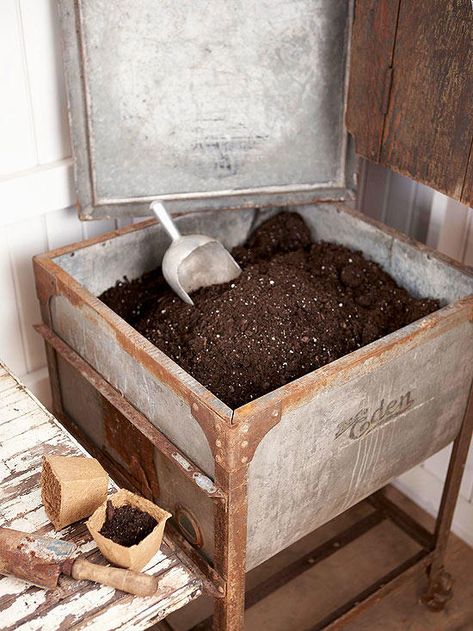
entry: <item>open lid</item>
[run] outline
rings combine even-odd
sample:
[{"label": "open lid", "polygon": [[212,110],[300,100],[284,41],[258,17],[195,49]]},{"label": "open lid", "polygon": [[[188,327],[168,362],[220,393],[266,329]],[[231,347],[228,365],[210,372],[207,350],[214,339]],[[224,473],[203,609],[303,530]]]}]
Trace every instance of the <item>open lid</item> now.
[{"label": "open lid", "polygon": [[160,197],[171,211],[311,201],[318,199],[341,199],[352,185],[353,167],[343,121],[344,111],[350,4],[348,0],[207,0],[203,3],[192,0],[65,0],[58,3],[62,26],[76,182],[81,218],[85,219],[148,214],[149,201]]},{"label": "open lid", "polygon": [[355,137],[356,153],[427,184],[468,205],[473,205],[473,11],[471,0],[356,0],[351,51],[350,80],[346,121],[348,129]]}]

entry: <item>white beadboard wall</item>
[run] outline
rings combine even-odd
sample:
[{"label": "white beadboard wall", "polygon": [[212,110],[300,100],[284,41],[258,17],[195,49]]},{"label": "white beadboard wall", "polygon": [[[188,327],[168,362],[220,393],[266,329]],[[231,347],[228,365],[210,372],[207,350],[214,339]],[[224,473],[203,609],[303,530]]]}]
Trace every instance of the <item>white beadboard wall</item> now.
[{"label": "white beadboard wall", "polygon": [[[82,223],[75,216],[72,171],[65,105],[64,83],[54,0],[0,0],[0,221],[0,356],[47,406],[51,403],[43,346],[31,327],[40,320],[30,258],[35,254],[116,228],[114,221]],[[392,225],[468,264],[473,265],[473,211],[427,188],[377,166],[364,164],[360,177],[359,204],[363,211]],[[448,448],[398,479],[399,487],[433,514],[437,510],[449,452]],[[473,451],[471,449],[454,522],[454,530],[473,546]]]}]

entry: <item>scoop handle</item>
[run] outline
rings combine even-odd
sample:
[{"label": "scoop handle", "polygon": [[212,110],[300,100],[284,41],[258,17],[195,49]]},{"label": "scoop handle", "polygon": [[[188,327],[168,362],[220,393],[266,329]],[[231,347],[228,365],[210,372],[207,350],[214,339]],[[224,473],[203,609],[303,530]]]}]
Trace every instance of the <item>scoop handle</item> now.
[{"label": "scoop handle", "polygon": [[158,201],[154,201],[150,204],[150,208],[155,215],[159,220],[164,228],[167,232],[173,241],[181,237],[181,235],[174,222],[162,203]]},{"label": "scoop handle", "polygon": [[72,566],[71,575],[75,580],[89,580],[103,584],[125,592],[139,596],[150,596],[156,592],[157,588],[157,579],[153,576],[128,570],[98,565],[91,563],[83,558],[79,557]]}]

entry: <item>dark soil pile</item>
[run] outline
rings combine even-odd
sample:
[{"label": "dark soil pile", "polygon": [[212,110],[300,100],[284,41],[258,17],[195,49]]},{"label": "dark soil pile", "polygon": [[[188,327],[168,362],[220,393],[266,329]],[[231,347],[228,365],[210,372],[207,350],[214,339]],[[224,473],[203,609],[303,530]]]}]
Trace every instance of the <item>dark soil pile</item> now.
[{"label": "dark soil pile", "polygon": [[234,249],[232,253],[243,269],[241,276],[230,283],[201,289],[193,294],[194,307],[186,305],[167,286],[158,269],[130,282],[125,279],[102,294],[101,299],[200,382],[231,407],[237,407],[361,347],[438,309],[439,305],[435,300],[413,298],[374,262],[369,261],[359,252],[331,243],[312,243],[309,231],[300,215],[281,213],[260,226],[249,238],[245,245]]},{"label": "dark soil pile", "polygon": [[157,521],[149,514],[133,506],[125,504],[119,507],[114,507],[111,501],[107,500],[106,519],[100,531],[100,534],[120,545],[127,547],[137,544],[150,534],[157,524]]}]

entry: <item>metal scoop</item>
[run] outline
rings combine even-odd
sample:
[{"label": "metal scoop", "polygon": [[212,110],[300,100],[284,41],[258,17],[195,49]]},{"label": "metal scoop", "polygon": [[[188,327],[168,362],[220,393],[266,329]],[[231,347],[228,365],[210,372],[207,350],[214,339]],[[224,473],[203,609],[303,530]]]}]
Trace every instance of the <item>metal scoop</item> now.
[{"label": "metal scoop", "polygon": [[190,305],[194,304],[189,294],[200,288],[228,282],[238,277],[241,273],[241,269],[229,252],[216,239],[203,235],[181,235],[170,216],[160,201],[151,202],[150,208],[159,220],[173,241],[165,253],[162,263],[163,275],[170,286],[181,299]]}]

